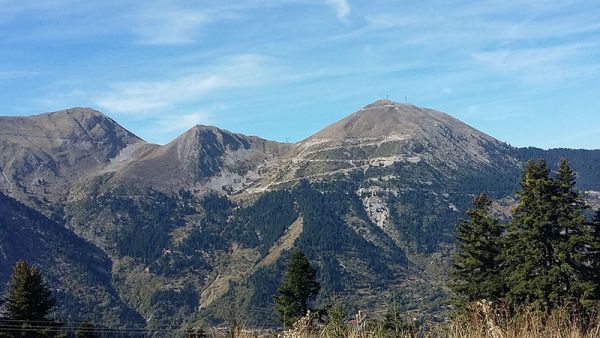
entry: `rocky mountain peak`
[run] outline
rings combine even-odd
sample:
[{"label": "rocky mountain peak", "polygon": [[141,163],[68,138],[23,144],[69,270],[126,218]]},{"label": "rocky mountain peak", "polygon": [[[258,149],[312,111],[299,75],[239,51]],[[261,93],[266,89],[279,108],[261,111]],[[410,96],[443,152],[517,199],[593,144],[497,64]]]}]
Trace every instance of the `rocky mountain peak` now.
[{"label": "rocky mountain peak", "polygon": [[338,175],[346,175],[354,171],[365,172],[372,168],[391,168],[399,165],[421,163],[444,171],[459,170],[467,166],[483,168],[489,165],[499,158],[512,162],[507,152],[507,145],[471,127],[448,114],[410,104],[403,104],[388,100],[378,100],[321,130],[312,136],[296,144],[293,152],[289,154],[284,164],[279,164],[273,179],[269,181],[268,186],[284,184],[308,177],[314,179]]},{"label": "rocky mountain peak", "polygon": [[240,189],[249,181],[258,179],[259,175],[255,171],[257,167],[281,154],[286,151],[289,145],[266,140],[255,136],[247,136],[222,129],[212,126],[196,125],[166,145],[158,147],[136,162],[132,164],[117,174],[118,182],[136,182],[143,185],[150,185],[165,191],[196,187],[201,185],[210,189],[229,192]]},{"label": "rocky mountain peak", "polygon": [[[38,141],[34,143],[44,149],[69,141],[75,142],[77,141],[108,145],[115,143],[119,146],[142,141],[141,139],[121,126],[109,117],[100,112],[90,108],[83,108],[77,107],[53,112],[30,116],[6,117],[0,117],[0,122],[3,127],[2,138],[6,141],[16,138],[32,139]],[[109,151],[109,156],[114,155],[113,151]]]},{"label": "rocky mountain peak", "polygon": [[494,141],[493,138],[482,133],[447,114],[433,110],[387,100],[379,100],[366,106],[354,113],[316,133],[308,140],[338,140],[368,138],[377,138],[390,137],[412,139],[427,139],[439,134],[450,133],[464,137],[474,137]]},{"label": "rocky mountain peak", "polygon": [[175,146],[179,148],[185,147],[184,153],[191,154],[198,152],[204,147],[215,148],[222,150],[229,148],[236,150],[240,148],[249,148],[250,144],[251,138],[244,135],[234,133],[212,126],[196,125],[174,140],[166,145],[166,149]]},{"label": "rocky mountain peak", "polygon": [[0,117],[0,148],[4,150],[0,155],[0,190],[28,204],[40,196],[49,203],[64,196],[70,185],[79,178],[104,169],[111,164],[111,160],[117,157],[124,148],[145,143],[144,141],[121,126],[107,116],[91,108],[73,108],[34,116]]}]

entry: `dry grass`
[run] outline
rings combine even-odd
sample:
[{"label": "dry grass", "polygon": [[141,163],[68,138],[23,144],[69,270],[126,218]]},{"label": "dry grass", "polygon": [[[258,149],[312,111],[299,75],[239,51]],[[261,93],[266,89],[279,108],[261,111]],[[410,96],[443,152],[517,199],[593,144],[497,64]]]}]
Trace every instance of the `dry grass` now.
[{"label": "dry grass", "polygon": [[526,311],[520,315],[510,316],[507,311],[494,310],[489,303],[482,301],[474,305],[466,315],[452,319],[449,323],[432,325],[428,328],[407,332],[393,334],[384,330],[383,325],[379,322],[359,328],[349,323],[335,330],[327,330],[314,325],[310,314],[300,319],[291,330],[277,333],[271,332],[261,332],[239,329],[228,336],[232,338],[248,338],[271,337],[294,338],[385,338],[389,337],[408,338],[538,338],[593,338],[600,337],[600,322],[597,317],[589,320],[587,326],[579,315],[565,309],[559,309],[548,315],[533,311]]},{"label": "dry grass", "polygon": [[591,338],[600,337],[600,323],[597,317],[590,319],[586,322],[582,317],[567,308],[556,309],[550,315],[530,310],[517,315],[510,315],[507,311],[493,310],[489,303],[479,302],[470,310],[468,314],[460,319],[453,320],[446,328],[443,336],[455,338],[534,338],[542,337],[547,338]]}]

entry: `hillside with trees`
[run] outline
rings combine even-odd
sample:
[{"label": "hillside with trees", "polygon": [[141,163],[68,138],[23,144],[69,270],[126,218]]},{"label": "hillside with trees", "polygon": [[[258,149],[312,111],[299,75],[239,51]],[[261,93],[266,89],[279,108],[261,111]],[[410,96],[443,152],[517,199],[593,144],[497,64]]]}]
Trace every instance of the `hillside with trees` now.
[{"label": "hillside with trees", "polygon": [[[164,146],[148,144],[99,112],[88,109],[65,110],[33,119],[21,118],[0,119],[12,137],[0,136],[0,143],[7,145],[0,168],[0,283],[7,285],[9,268],[20,259],[42,268],[57,300],[57,313],[65,320],[114,322],[119,327],[143,325],[149,331],[175,327],[181,333],[188,327],[225,326],[232,322],[249,327],[276,327],[280,325],[274,299],[294,248],[301,250],[315,270],[320,289],[314,300],[315,309],[326,309],[334,298],[348,314],[373,311],[377,317],[397,318],[398,313],[406,314],[416,323],[443,322],[451,309],[447,281],[450,275],[463,276],[453,287],[489,298],[530,299],[532,286],[517,283],[530,267],[519,265],[530,255],[543,254],[531,269],[545,262],[559,266],[531,283],[579,290],[581,298],[591,294],[586,278],[567,286],[566,277],[587,274],[580,241],[590,236],[569,220],[583,217],[588,222],[592,211],[577,212],[584,196],[571,191],[585,191],[586,198],[600,200],[596,151],[516,149],[439,111],[380,99],[299,142],[286,144],[230,132],[215,127],[197,126]],[[512,216],[510,211],[529,195],[520,195],[519,176],[530,156],[551,159],[549,168],[539,169],[534,184],[544,193],[558,189],[554,172],[562,172],[564,183],[569,180],[567,171],[559,171],[558,157],[565,155],[579,181],[570,180],[559,197],[547,197],[538,207],[522,206]],[[509,261],[503,238],[522,239],[539,234],[549,237],[531,247],[516,240],[511,259],[517,270],[508,272],[502,265]],[[549,230],[550,220],[540,216],[551,209],[560,220],[564,230]],[[455,249],[467,260],[462,269],[451,270]],[[493,265],[468,278],[469,269],[483,266],[473,256]],[[514,282],[487,281],[488,276],[507,274]],[[43,128],[44,138],[35,133],[37,124],[50,119],[53,124]],[[555,290],[547,294],[547,304],[564,295]],[[576,207],[560,208],[559,199],[569,200]],[[556,253],[574,249],[578,252],[569,257]],[[558,244],[565,233],[569,233],[569,244]],[[457,303],[475,300],[476,296],[465,296]],[[467,245],[462,241],[488,235]],[[485,193],[471,210],[474,197]],[[492,243],[501,228],[500,243]],[[476,252],[488,246],[493,252]],[[466,281],[480,281],[475,288]]]}]

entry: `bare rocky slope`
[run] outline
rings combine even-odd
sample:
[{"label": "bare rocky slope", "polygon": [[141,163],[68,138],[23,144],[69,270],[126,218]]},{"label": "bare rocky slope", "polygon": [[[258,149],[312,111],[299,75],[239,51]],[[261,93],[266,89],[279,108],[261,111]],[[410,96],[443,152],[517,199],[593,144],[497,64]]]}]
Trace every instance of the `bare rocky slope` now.
[{"label": "bare rocky slope", "polygon": [[261,138],[232,133],[215,127],[197,125],[169,143],[156,149],[137,161],[133,162],[116,175],[114,181],[121,183],[149,186],[166,191],[175,191],[182,188],[187,189],[205,190],[210,189],[229,193],[240,192],[253,182],[261,179],[259,169],[266,163],[286,153],[290,145],[265,140]]},{"label": "bare rocky slope", "polygon": [[374,167],[387,167],[400,163],[427,163],[436,167],[445,167],[456,170],[467,164],[471,167],[484,168],[488,166],[501,166],[510,167],[518,162],[509,154],[507,145],[479,131],[444,113],[408,104],[401,104],[386,100],[379,100],[367,106],[296,144],[279,165],[280,169],[270,176],[270,180],[263,180],[262,185],[269,187],[305,178],[316,178],[339,173],[344,174],[359,170],[366,171]]},{"label": "bare rocky slope", "polygon": [[135,149],[145,146],[145,142],[125,129],[103,114],[90,108],[74,108],[61,111],[26,117],[0,117],[0,149],[0,190],[17,198],[28,205],[40,207],[45,211],[52,210],[65,196],[71,184],[78,179],[109,166],[123,151],[133,153]]},{"label": "bare rocky slope", "polygon": [[[517,186],[521,166],[528,157],[554,158],[561,154],[572,160],[592,201],[600,195],[600,179],[596,164],[600,157],[600,151],[516,149],[474,129],[442,112],[380,99],[298,143],[283,144],[207,126],[196,126],[164,146],[148,144],[96,110],[78,108],[30,117],[0,117],[1,170],[0,191],[54,218],[17,232],[34,238],[40,255],[46,252],[47,259],[25,256],[15,245],[0,245],[1,254],[12,259],[1,261],[3,272],[18,256],[34,260],[61,286],[63,275],[84,276],[88,282],[73,281],[79,287],[60,295],[64,302],[77,298],[84,312],[95,306],[90,295],[99,287],[103,304],[115,304],[98,310],[100,318],[110,318],[120,311],[128,311],[122,322],[136,323],[140,315],[158,336],[166,326],[180,328],[195,322],[217,323],[233,319],[250,326],[276,326],[271,298],[281,277],[291,247],[300,247],[318,269],[322,290],[317,303],[324,307],[334,296],[353,310],[375,311],[394,301],[419,319],[439,319],[444,310],[445,280],[454,238],[453,229],[476,193],[486,192],[500,199],[511,195]],[[82,267],[73,267],[74,257],[52,251],[63,245],[65,235],[77,242]],[[93,266],[101,266],[110,277],[94,278]],[[21,228],[7,217],[2,226],[10,232]],[[62,307],[59,314],[72,319],[83,315]],[[44,228],[65,234],[43,236]],[[16,208],[16,204],[6,203],[7,211]]]}]

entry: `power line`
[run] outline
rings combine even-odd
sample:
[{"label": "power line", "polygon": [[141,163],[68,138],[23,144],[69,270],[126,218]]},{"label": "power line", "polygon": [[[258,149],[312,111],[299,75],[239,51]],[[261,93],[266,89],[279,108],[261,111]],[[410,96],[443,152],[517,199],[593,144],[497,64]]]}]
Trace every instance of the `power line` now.
[{"label": "power line", "polygon": [[[45,320],[22,320],[4,319],[0,318],[0,323],[5,322],[9,322],[26,323],[30,324],[33,323],[37,323],[50,325],[57,324],[83,324],[108,325],[112,325],[113,323],[104,322],[84,321],[86,320],[81,321],[77,321]],[[146,327],[146,324],[129,324],[124,327]],[[158,326],[165,327],[173,328],[177,326],[171,325],[160,325]]]},{"label": "power line", "polygon": [[[22,320],[0,319],[0,330],[9,330],[13,331],[24,330],[32,330],[37,331],[41,330],[60,331],[70,331],[80,329],[81,325],[86,324],[93,325],[93,332],[112,333],[119,333],[123,332],[144,334],[147,333],[164,332],[175,331],[183,329],[183,326],[164,325],[148,326],[141,324],[136,324],[120,327],[112,327],[111,323],[106,323],[87,321],[74,321],[70,322],[52,321],[34,321]],[[24,327],[23,325],[29,325]]]}]

